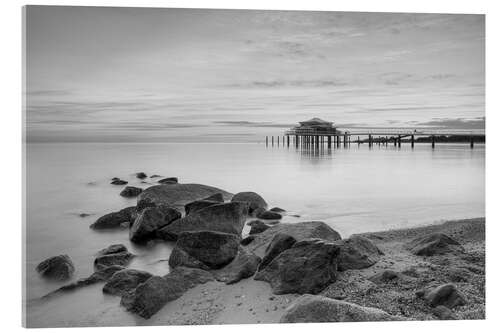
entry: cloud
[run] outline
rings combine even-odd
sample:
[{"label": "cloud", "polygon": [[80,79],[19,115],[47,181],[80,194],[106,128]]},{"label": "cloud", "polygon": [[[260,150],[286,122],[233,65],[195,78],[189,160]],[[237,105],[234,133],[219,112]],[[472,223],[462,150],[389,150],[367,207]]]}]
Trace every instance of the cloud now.
[{"label": "cloud", "polygon": [[281,88],[286,87],[309,88],[332,87],[346,86],[348,84],[346,82],[340,79],[323,79],[301,80],[287,80],[275,79],[277,80],[259,81],[253,81],[245,83],[238,83],[230,85],[230,87],[245,88]]},{"label": "cloud", "polygon": [[276,128],[289,128],[294,126],[297,124],[289,124],[266,122],[262,122],[242,121],[214,121],[213,123],[230,126],[252,127],[261,127],[265,128],[269,127]]},{"label": "cloud", "polygon": [[419,126],[428,126],[437,127],[445,129],[485,129],[485,117],[479,117],[470,119],[462,118],[434,118],[433,120],[425,122],[411,122]]}]

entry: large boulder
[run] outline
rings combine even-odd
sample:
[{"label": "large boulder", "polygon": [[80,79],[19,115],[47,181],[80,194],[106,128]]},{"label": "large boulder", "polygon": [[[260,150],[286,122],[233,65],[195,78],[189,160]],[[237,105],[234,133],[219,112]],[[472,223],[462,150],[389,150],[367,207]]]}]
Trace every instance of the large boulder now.
[{"label": "large boulder", "polygon": [[206,269],[218,269],[231,262],[238,253],[240,238],[236,235],[225,233],[206,231],[199,231],[195,232],[185,232],[180,234],[169,259],[169,265],[174,268],[178,266],[183,266]]},{"label": "large boulder", "polygon": [[136,206],[132,206],[123,209],[117,212],[113,212],[105,215],[97,219],[89,228],[96,229],[108,229],[120,227],[124,224],[129,223],[127,224],[133,223],[136,217]]},{"label": "large boulder", "polygon": [[47,259],[39,263],[36,268],[37,272],[41,275],[46,278],[63,281],[70,278],[74,272],[75,268],[72,261],[68,255],[64,254],[62,255],[58,255]]},{"label": "large boulder", "polygon": [[379,261],[380,257],[383,253],[376,245],[367,238],[360,236],[354,235],[347,239],[336,242],[340,247],[340,252],[337,261],[339,271],[343,271],[351,269],[361,269],[369,267]]},{"label": "large boulder", "polygon": [[356,304],[315,295],[303,295],[297,299],[286,310],[280,320],[281,323],[309,323],[332,322],[351,322],[374,321],[383,321],[402,320],[403,318],[393,316],[377,308],[365,307]]},{"label": "large boulder", "polygon": [[262,258],[265,254],[267,247],[275,235],[280,233],[288,235],[294,238],[298,241],[305,240],[303,239],[318,238],[327,241],[336,241],[341,239],[341,235],[323,222],[317,221],[311,221],[313,222],[282,223],[274,226],[261,233],[253,235],[255,237],[253,241],[246,246],[246,249]]},{"label": "large boulder", "polygon": [[417,292],[416,296],[423,299],[429,306],[434,307],[441,305],[445,306],[451,309],[457,306],[465,305],[466,303],[464,296],[459,292],[454,284],[446,284],[440,285],[436,287],[434,286],[426,288]]},{"label": "large boulder", "polygon": [[152,274],[144,271],[132,269],[123,269],[113,274],[111,278],[107,281],[103,287],[103,292],[107,294],[117,295],[121,296],[133,290],[140,284],[152,277]]},{"label": "large boulder", "polygon": [[133,258],[134,254],[130,253],[125,246],[121,247],[119,245],[115,245],[113,252],[109,252],[112,246],[100,251],[94,261],[94,268],[96,271],[100,271],[108,267],[113,266],[127,266]]},{"label": "large boulder", "polygon": [[120,196],[125,197],[137,197],[143,190],[140,188],[132,186],[127,186],[120,192]]},{"label": "large boulder", "polygon": [[259,220],[257,220],[252,223],[251,228],[249,232],[249,235],[260,233],[272,227]]},{"label": "large boulder", "polygon": [[262,211],[264,212],[259,212],[256,216],[258,217],[256,218],[267,220],[278,220],[282,218],[282,215],[276,212],[270,211]]},{"label": "large boulder", "polygon": [[262,261],[258,269],[260,271],[266,267],[271,261],[281,253],[286,250],[292,247],[296,243],[296,239],[289,235],[281,233],[277,233],[273,238],[269,244],[262,259]]},{"label": "large boulder", "polygon": [[248,252],[241,247],[236,256],[229,264],[222,268],[218,270],[212,272],[218,281],[224,282],[227,284],[232,284],[237,282],[243,279],[250,277],[254,275],[260,263],[261,259],[257,256]]},{"label": "large boulder", "polygon": [[434,234],[425,235],[412,240],[406,246],[409,251],[414,254],[420,256],[431,256],[444,254],[452,252],[456,252],[463,253],[464,249],[459,242],[448,236],[442,233],[432,233]]},{"label": "large boulder", "polygon": [[185,205],[184,210],[185,208],[185,214],[187,215],[191,213],[207,207],[219,204],[221,203],[217,201],[208,200],[204,199],[203,200],[199,200],[191,202]]},{"label": "large boulder", "polygon": [[330,284],[336,281],[337,267],[336,260],[339,253],[339,249],[338,245],[324,241],[320,239],[309,239],[296,242],[291,248],[282,252],[275,258],[264,268],[255,275],[255,280],[261,280],[269,282],[274,294],[298,293],[302,294],[306,293],[317,294]]},{"label": "large boulder", "polygon": [[210,206],[191,213],[183,218],[179,219],[160,229],[157,233],[158,237],[167,240],[175,240],[182,232],[199,231],[210,231],[228,233],[236,235],[240,238],[244,225],[248,208],[246,203],[233,202],[229,203],[224,203]]},{"label": "large boulder", "polygon": [[163,277],[158,276],[154,276],[150,278],[143,283],[138,285],[136,289],[129,293],[124,294],[121,300],[121,304],[129,311],[135,313],[144,318],[149,318],[161,309],[167,303],[180,297],[189,289],[199,284],[214,280],[211,274],[202,270],[183,267],[178,267],[173,270],[167,275]]},{"label": "large boulder", "polygon": [[248,213],[251,214],[257,209],[259,208],[263,209],[267,209],[267,204],[265,200],[258,194],[254,192],[239,192],[232,197],[231,201],[234,202],[245,202],[249,204],[249,209]]},{"label": "large boulder", "polygon": [[148,207],[142,210],[134,222],[129,232],[129,237],[132,242],[142,242],[156,237],[156,231],[178,219],[181,218],[181,213],[177,210],[173,208],[162,205],[154,207]]},{"label": "large boulder", "polygon": [[202,199],[215,194],[220,193],[223,195],[225,200],[229,200],[231,194],[218,188],[200,184],[170,184],[168,185],[158,185],[152,186],[144,190],[139,196],[137,205],[142,208],[145,205],[158,205],[163,204],[169,206],[174,206],[177,208],[182,208],[186,204],[193,201]]},{"label": "large boulder", "polygon": [[121,244],[113,244],[104,249],[100,250],[97,254],[97,256],[107,255],[109,254],[113,254],[121,252],[126,252],[128,251],[125,245]]}]

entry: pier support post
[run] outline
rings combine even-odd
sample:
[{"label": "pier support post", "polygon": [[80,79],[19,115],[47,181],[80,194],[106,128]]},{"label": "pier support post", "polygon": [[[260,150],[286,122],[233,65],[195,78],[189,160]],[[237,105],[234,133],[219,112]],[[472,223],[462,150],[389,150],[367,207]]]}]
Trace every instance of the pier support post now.
[{"label": "pier support post", "polygon": [[414,148],[414,135],[412,135],[411,138],[411,148]]},{"label": "pier support post", "polygon": [[471,149],[474,148],[474,138],[472,135],[470,138],[470,147]]},{"label": "pier support post", "polygon": [[347,135],[348,134],[344,133],[344,140],[343,144],[344,142],[344,147],[347,147]]},{"label": "pier support post", "polygon": [[291,136],[287,135],[287,147],[291,146],[290,145],[290,137]]},{"label": "pier support post", "polygon": [[394,147],[398,146],[397,145],[397,139],[394,135],[393,140],[394,138]]},{"label": "pier support post", "polygon": [[431,139],[432,145],[431,143],[432,148],[435,148],[435,136],[433,135],[432,134]]},{"label": "pier support post", "polygon": [[372,136],[370,133],[368,139],[369,147],[372,147],[373,141],[372,140]]},{"label": "pier support post", "polygon": [[331,148],[331,142],[332,144],[331,137],[332,136],[328,136],[327,141],[328,139],[328,148]]},{"label": "pier support post", "polygon": [[297,135],[295,135],[295,146],[298,147],[299,143],[299,136]]},{"label": "pier support post", "polygon": [[361,142],[360,143],[360,138],[358,135],[357,139],[358,145],[359,146]]},{"label": "pier support post", "polygon": [[274,136],[271,137],[271,143],[273,147],[274,145]]},{"label": "pier support post", "polygon": [[398,147],[401,147],[401,135],[399,135],[398,138]]},{"label": "pier support post", "polygon": [[316,142],[316,147],[320,146],[319,145],[319,137],[320,136],[316,135],[315,144]]},{"label": "pier support post", "polygon": [[280,142],[280,136],[277,136],[277,145],[279,148]]},{"label": "pier support post", "polygon": [[266,136],[266,148],[268,145],[268,136]]}]

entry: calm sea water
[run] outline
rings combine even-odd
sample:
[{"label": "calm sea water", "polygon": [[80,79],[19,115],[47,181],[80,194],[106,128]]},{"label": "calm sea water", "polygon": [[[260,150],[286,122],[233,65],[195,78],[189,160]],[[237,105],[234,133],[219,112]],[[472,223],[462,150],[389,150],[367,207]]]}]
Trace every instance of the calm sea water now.
[{"label": "calm sea water", "polygon": [[[119,196],[122,186],[109,185],[111,178],[116,176],[129,181],[129,185],[148,187],[133,176],[135,172],[143,171],[150,175],[177,176],[182,183],[200,183],[215,186],[230,192],[254,191],[262,195],[271,206],[279,206],[301,217],[285,217],[286,222],[314,220],[325,221],[344,236],[354,233],[413,226],[438,222],[443,220],[485,216],[485,145],[478,145],[472,150],[465,144],[438,144],[434,150],[427,144],[417,144],[413,150],[406,143],[402,147],[355,145],[345,148],[312,152],[283,147],[266,147],[262,144],[120,144],[94,143],[90,144],[28,144],[26,148],[26,293],[28,326],[70,326],[118,324],[138,324],[118,306],[119,298],[103,296],[98,286],[47,302],[40,303],[35,299],[62,285],[41,280],[35,271],[36,264],[50,256],[66,253],[73,259],[76,267],[75,279],[89,276],[93,270],[92,264],[95,253],[110,244],[123,243],[139,256],[130,265],[157,274],[168,273],[168,264],[161,260],[168,258],[172,244],[156,244],[146,248],[129,244],[127,230],[96,232],[88,228],[102,214],[135,204],[135,199],[126,199]],[[78,217],[80,213],[93,214],[86,218]]]}]

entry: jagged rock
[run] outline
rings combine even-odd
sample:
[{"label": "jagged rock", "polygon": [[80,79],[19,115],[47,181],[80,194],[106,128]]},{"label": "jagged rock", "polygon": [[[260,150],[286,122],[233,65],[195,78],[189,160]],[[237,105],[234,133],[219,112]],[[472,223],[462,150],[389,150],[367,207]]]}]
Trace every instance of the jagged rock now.
[{"label": "jagged rock", "polygon": [[254,192],[239,192],[232,197],[231,202],[245,202],[249,204],[249,209],[248,213],[251,214],[258,208],[267,209],[267,204],[265,200],[258,194]]},{"label": "jagged rock", "polygon": [[438,319],[443,320],[456,320],[458,319],[450,309],[442,305],[440,305],[432,309],[432,312]]},{"label": "jagged rock", "polygon": [[39,263],[36,268],[37,272],[41,275],[46,278],[63,281],[70,278],[74,272],[75,268],[72,261],[68,255],[64,254],[62,255],[58,255],[47,259]]},{"label": "jagged rock", "polygon": [[178,178],[176,177],[167,177],[169,178],[165,178],[158,181],[158,183],[165,184],[177,184],[178,182]]},{"label": "jagged rock", "polygon": [[248,236],[241,240],[240,243],[241,245],[245,246],[251,243],[255,238],[255,236],[253,235],[249,235],[251,236]]},{"label": "jagged rock", "polygon": [[287,211],[279,207],[274,207],[269,210],[269,211],[273,212],[282,213]]},{"label": "jagged rock", "polygon": [[435,287],[429,287],[419,291],[416,294],[417,297],[422,298],[429,306],[434,307],[441,305],[445,306],[451,309],[457,306],[465,305],[466,303],[464,296],[459,292],[454,284],[445,284]]},{"label": "jagged rock", "polygon": [[289,235],[281,233],[277,233],[273,238],[269,244],[267,248],[261,263],[258,269],[260,271],[266,267],[270,262],[282,252],[292,247],[296,243],[296,239]]},{"label": "jagged rock", "polygon": [[172,184],[170,185],[158,185],[152,186],[146,189],[139,195],[137,203],[138,210],[141,210],[143,207],[159,205],[161,204],[178,208],[183,208],[185,204],[198,200],[203,199],[214,194],[221,193],[226,200],[230,198],[231,194],[227,192],[217,188],[205,185],[197,184]]},{"label": "jagged rock", "polygon": [[220,202],[208,200],[204,199],[205,200],[200,200],[194,201],[185,205],[185,207],[184,207],[186,215],[204,208],[215,205],[220,204]]},{"label": "jagged rock", "polygon": [[94,223],[90,225],[90,228],[95,229],[107,229],[121,227],[125,223],[133,223],[136,217],[136,207],[132,206],[123,209],[117,212],[113,212],[105,215],[97,219]]},{"label": "jagged rock", "polygon": [[260,225],[265,224],[263,221],[259,220],[252,220],[248,222],[245,224],[251,227],[256,225]]},{"label": "jagged rock", "polygon": [[129,234],[130,240],[134,242],[141,242],[149,240],[156,237],[156,231],[168,225],[174,221],[181,218],[181,213],[173,208],[162,205],[154,207],[148,207],[142,210],[130,229]]},{"label": "jagged rock", "polygon": [[351,269],[363,269],[371,266],[380,260],[380,256],[384,254],[376,245],[367,238],[360,236],[354,235],[347,239],[336,242],[340,247],[340,253],[337,260],[339,272]]},{"label": "jagged rock", "polygon": [[327,286],[336,280],[337,265],[336,260],[339,253],[339,249],[338,245],[318,239],[309,239],[296,242],[292,247],[282,252],[276,257],[266,266],[255,275],[255,280],[261,280],[269,282],[274,294],[298,293],[302,294],[307,293],[315,294],[321,291]]},{"label": "jagged rock", "polygon": [[214,194],[209,196],[201,200],[214,201],[222,203],[224,202],[224,197],[222,193],[216,193]]},{"label": "jagged rock", "polygon": [[111,184],[114,185],[124,185],[128,184],[128,181],[123,180],[119,179],[114,179],[116,180],[112,180]]},{"label": "jagged rock", "polygon": [[[128,252],[125,246],[124,250],[116,252],[108,253],[110,254],[99,254],[94,261],[94,267],[96,271],[102,270],[110,266],[127,266],[134,256],[132,253]],[[110,248],[100,251],[105,253]]]},{"label": "jagged rock", "polygon": [[161,309],[167,303],[180,297],[189,289],[199,284],[214,280],[211,274],[202,270],[183,267],[178,267],[173,270],[167,275],[163,277],[157,276],[153,276],[140,285],[133,291],[124,295],[121,300],[121,304],[129,311],[135,313],[144,318],[149,318]]},{"label": "jagged rock", "polygon": [[125,245],[121,244],[113,244],[104,249],[100,250],[97,254],[97,256],[107,255],[109,254],[113,254],[121,252],[127,252],[128,250]]},{"label": "jagged rock", "polygon": [[252,225],[250,230],[249,233],[251,235],[263,232],[268,229],[270,228],[270,226],[264,223],[262,223],[258,224]]},{"label": "jagged rock", "polygon": [[157,233],[158,237],[167,240],[175,240],[181,232],[200,231],[210,231],[234,234],[240,237],[244,226],[247,212],[247,207],[246,203],[232,202],[219,204],[207,207],[191,213],[183,218],[174,221],[168,225],[160,229]]},{"label": "jagged rock", "polygon": [[367,279],[374,283],[379,284],[385,283],[397,280],[402,278],[402,274],[394,271],[392,270],[383,270],[383,271],[376,273]]},{"label": "jagged rock", "polygon": [[442,233],[432,233],[434,234],[425,235],[417,238],[413,240],[407,244],[407,249],[412,253],[416,255],[423,256],[431,256],[449,253],[450,252],[457,252],[464,253],[464,248],[457,241],[450,237]]},{"label": "jagged rock", "polygon": [[169,259],[169,265],[174,268],[178,266],[183,266],[206,269],[208,268],[215,269],[220,268],[229,263],[234,259],[238,252],[240,238],[236,235],[224,233],[207,231],[199,231],[197,232],[185,232],[180,234]]},{"label": "jagged rock", "polygon": [[120,196],[125,197],[135,197],[139,195],[142,191],[142,189],[137,187],[131,186],[127,186],[120,192]]},{"label": "jagged rock", "polygon": [[147,178],[147,175],[143,172],[138,172],[137,174],[136,172],[136,177],[139,179],[143,179]]},{"label": "jagged rock", "polygon": [[276,234],[281,233],[291,236],[298,241],[311,238],[319,238],[328,241],[336,241],[341,239],[341,235],[323,222],[317,221],[310,222],[283,223],[273,226],[261,233],[255,235],[255,240],[246,246],[246,249],[262,258],[264,255],[268,245]]},{"label": "jagged rock", "polygon": [[247,252],[247,251],[240,247],[238,253],[234,259],[226,266],[219,270],[213,271],[213,273],[218,281],[224,282],[227,284],[232,284],[237,282],[243,279],[250,277],[254,275],[261,260],[258,256]]},{"label": "jagged rock", "polygon": [[280,320],[281,323],[308,323],[331,322],[351,322],[374,321],[386,321],[401,320],[404,318],[393,316],[377,308],[365,307],[355,304],[320,296],[310,295],[303,295],[294,301],[286,310]]},{"label": "jagged rock", "polygon": [[257,218],[267,220],[278,220],[282,218],[282,215],[278,213],[270,211],[264,211],[262,212],[257,214]]},{"label": "jagged rock", "polygon": [[106,283],[103,287],[103,292],[107,294],[118,295],[122,296],[126,293],[131,291],[136,288],[139,284],[144,282],[150,278],[153,275],[144,271],[132,269],[122,269],[124,270],[117,271]]}]

